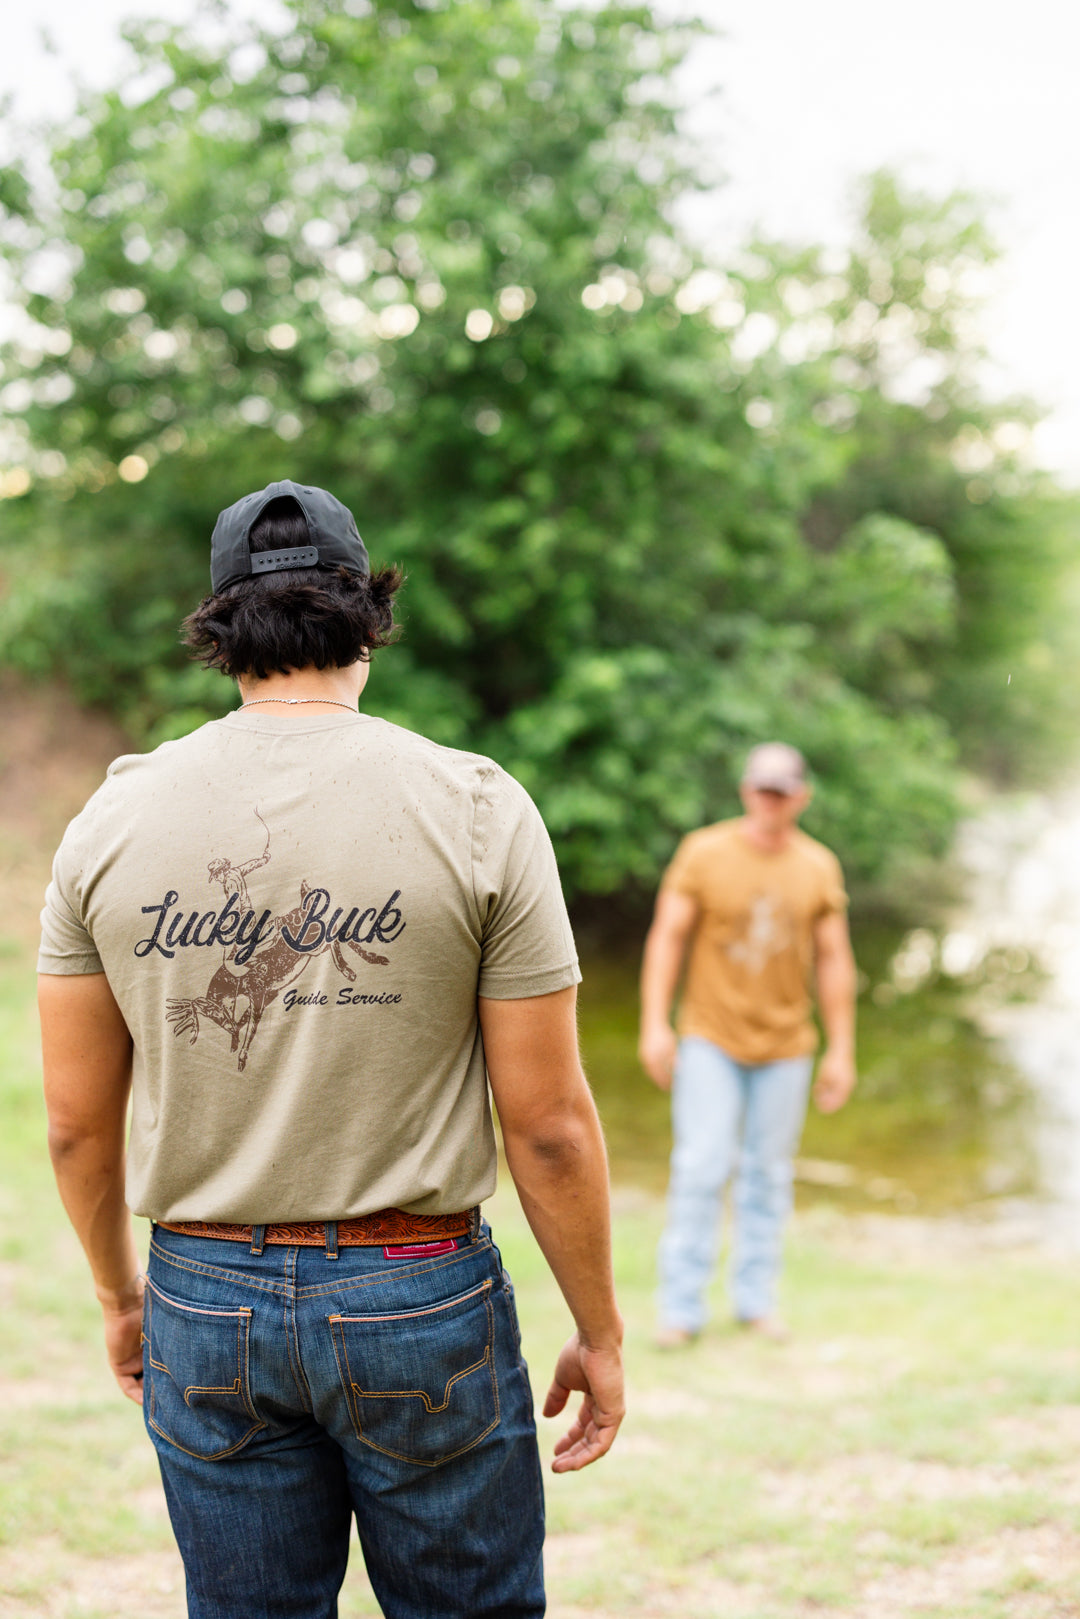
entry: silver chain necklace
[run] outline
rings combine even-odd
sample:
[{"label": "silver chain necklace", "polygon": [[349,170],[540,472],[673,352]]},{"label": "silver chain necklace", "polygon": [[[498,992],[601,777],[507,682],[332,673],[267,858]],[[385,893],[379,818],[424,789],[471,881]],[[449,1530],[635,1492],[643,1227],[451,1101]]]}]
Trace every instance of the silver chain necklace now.
[{"label": "silver chain necklace", "polygon": [[284,698],[268,697],[261,699],[254,699],[243,702],[239,707],[243,708],[268,703],[283,703],[291,706],[303,704],[321,703],[331,706],[339,706],[353,713],[359,712],[354,706],[337,700],[317,698]]}]

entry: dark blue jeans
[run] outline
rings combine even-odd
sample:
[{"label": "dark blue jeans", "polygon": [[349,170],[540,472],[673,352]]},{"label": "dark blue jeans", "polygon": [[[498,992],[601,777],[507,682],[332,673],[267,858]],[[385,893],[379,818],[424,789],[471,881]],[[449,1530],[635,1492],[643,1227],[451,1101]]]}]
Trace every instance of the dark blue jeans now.
[{"label": "dark blue jeans", "polygon": [[534,1619],[545,1612],[542,1569],[543,1495],[531,1396],[510,1285],[486,1226],[452,1250],[429,1257],[386,1257],[382,1248],[342,1247],[334,1260],[321,1248],[271,1246],[254,1255],[245,1244],[184,1236],[156,1227],[151,1244],[145,1317],[144,1414],[159,1460],[172,1522],[185,1565],[190,1619],[335,1619],[354,1512],[372,1586],[387,1619]]}]

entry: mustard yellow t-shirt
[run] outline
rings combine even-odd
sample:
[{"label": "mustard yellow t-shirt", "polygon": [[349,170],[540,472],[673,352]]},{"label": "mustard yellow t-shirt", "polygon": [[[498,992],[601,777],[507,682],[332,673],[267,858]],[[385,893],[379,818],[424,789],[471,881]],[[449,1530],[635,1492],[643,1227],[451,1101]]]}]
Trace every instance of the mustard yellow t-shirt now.
[{"label": "mustard yellow t-shirt", "polygon": [[844,910],[847,901],[841,868],[830,850],[797,829],[781,852],[764,852],[749,842],[738,818],[706,827],[684,838],[665,874],[661,887],[693,897],[701,911],[691,946],[678,1020],[679,1034],[706,1037],[740,1062],[758,1064],[812,1052],[817,1045],[810,995],[814,924],[827,913]]}]

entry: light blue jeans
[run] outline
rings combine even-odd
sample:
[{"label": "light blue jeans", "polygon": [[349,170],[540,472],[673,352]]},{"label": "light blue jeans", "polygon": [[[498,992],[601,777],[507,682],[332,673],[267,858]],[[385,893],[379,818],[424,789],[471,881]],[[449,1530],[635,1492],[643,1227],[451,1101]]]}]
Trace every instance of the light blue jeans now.
[{"label": "light blue jeans", "polygon": [[813,1060],[809,1055],[758,1065],[740,1064],[712,1042],[695,1036],[680,1041],[673,1088],[673,1147],[666,1228],[660,1244],[660,1303],[662,1324],[698,1332],[706,1319],[705,1293],[716,1262],[721,1195],[730,1176],[736,1170],[734,1235],[732,1244],[731,1289],[735,1316],[741,1320],[760,1319],[774,1310],[783,1227],[791,1207],[794,1154],[805,1118]]}]

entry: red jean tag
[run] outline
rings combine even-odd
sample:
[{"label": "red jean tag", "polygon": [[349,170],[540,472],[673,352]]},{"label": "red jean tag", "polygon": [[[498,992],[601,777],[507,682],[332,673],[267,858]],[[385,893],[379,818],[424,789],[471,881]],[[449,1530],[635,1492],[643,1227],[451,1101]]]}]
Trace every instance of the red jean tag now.
[{"label": "red jean tag", "polygon": [[455,1250],[457,1246],[457,1239],[444,1239],[431,1242],[401,1245],[383,1246],[384,1256],[388,1258],[407,1257],[426,1257]]}]

